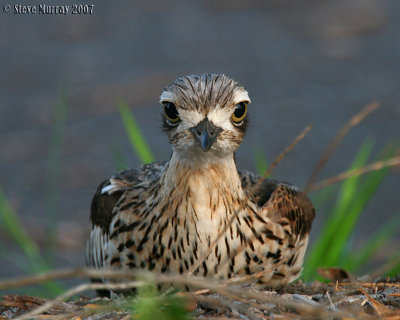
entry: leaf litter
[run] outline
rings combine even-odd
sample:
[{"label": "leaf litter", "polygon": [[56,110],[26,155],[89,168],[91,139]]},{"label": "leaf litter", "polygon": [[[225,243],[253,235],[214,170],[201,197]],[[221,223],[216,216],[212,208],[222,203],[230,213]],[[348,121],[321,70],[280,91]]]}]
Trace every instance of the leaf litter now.
[{"label": "leaf litter", "polygon": [[[185,283],[198,288],[198,290],[187,292],[179,292],[168,296],[162,294],[152,297],[163,314],[163,309],[167,309],[172,297],[179,298],[179,302],[184,313],[183,319],[247,319],[251,320],[268,319],[371,319],[400,320],[400,278],[378,278],[372,282],[361,282],[360,279],[341,269],[335,268],[320,269],[319,273],[332,282],[326,283],[317,281],[307,284],[298,281],[284,287],[274,289],[254,283],[236,284],[221,282],[206,278],[187,276],[181,277],[180,285]],[[94,298],[82,296],[73,299],[69,297],[66,302],[23,295],[6,294],[2,297],[0,303],[0,319],[88,319],[92,320],[113,319],[144,319],[132,306],[133,298],[115,294],[111,299],[98,297]],[[180,278],[174,276],[154,275],[152,282],[162,282],[173,281]],[[35,309],[45,304],[49,305],[46,310],[38,314],[34,314]],[[90,290],[94,284],[88,284],[84,290]],[[134,284],[141,284],[137,280]]]}]

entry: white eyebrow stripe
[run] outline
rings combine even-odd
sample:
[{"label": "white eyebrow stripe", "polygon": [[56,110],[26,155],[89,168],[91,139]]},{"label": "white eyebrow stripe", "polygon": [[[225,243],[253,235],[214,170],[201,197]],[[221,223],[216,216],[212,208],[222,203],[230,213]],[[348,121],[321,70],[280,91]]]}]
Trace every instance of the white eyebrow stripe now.
[{"label": "white eyebrow stripe", "polygon": [[243,101],[248,101],[250,103],[251,101],[249,97],[248,92],[245,90],[238,90],[234,92],[233,100],[234,104],[236,104]]},{"label": "white eyebrow stripe", "polygon": [[174,94],[172,92],[168,91],[163,91],[161,94],[159,102],[161,103],[166,101],[173,102],[174,100]]}]

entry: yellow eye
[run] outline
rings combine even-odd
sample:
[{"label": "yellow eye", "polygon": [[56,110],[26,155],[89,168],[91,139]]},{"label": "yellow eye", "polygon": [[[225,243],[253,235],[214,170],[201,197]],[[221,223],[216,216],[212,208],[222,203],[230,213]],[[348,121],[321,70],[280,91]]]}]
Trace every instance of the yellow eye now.
[{"label": "yellow eye", "polygon": [[247,111],[247,103],[245,102],[241,102],[235,105],[235,109],[232,115],[232,119],[234,123],[238,124],[239,123],[245,118]]},{"label": "yellow eye", "polygon": [[166,117],[168,122],[172,124],[177,123],[180,119],[179,114],[176,108],[175,104],[174,104],[171,102],[165,102],[164,105],[164,113]]}]

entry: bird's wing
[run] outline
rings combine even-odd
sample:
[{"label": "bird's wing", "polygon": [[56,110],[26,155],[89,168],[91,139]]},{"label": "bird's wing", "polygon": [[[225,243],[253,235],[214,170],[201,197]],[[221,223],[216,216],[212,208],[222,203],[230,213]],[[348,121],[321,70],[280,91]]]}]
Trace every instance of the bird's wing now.
[{"label": "bird's wing", "polygon": [[152,181],[159,177],[166,163],[160,163],[156,162],[144,165],[138,170],[131,169],[123,171],[102,182],[97,189],[91,204],[91,213],[90,218],[92,226],[86,250],[86,265],[98,268],[103,268],[107,259],[106,255],[110,251],[108,247],[112,245],[110,242],[110,228],[112,219],[115,213],[115,209],[117,204],[123,201],[127,192],[133,193],[136,187],[140,187],[139,192],[146,188]]},{"label": "bird's wing", "polygon": [[239,171],[243,188],[250,200],[257,205],[260,209],[259,213],[267,218],[271,221],[280,225],[283,232],[281,236],[275,235],[270,235],[271,239],[275,239],[283,245],[282,254],[279,266],[272,270],[272,276],[266,280],[271,285],[278,285],[284,282],[288,283],[296,279],[301,273],[303,261],[308,242],[309,234],[315,215],[315,210],[310,200],[307,195],[294,186],[287,183],[269,179],[265,179],[258,183],[260,177],[246,171]]},{"label": "bird's wing", "polygon": [[289,223],[292,232],[302,238],[310,231],[315,215],[315,211],[312,203],[306,194],[293,185],[275,180],[269,179],[265,179],[260,183],[258,183],[260,177],[244,170],[238,170],[241,180],[243,189],[248,197],[261,208],[268,208],[268,217],[273,221],[284,224]]}]

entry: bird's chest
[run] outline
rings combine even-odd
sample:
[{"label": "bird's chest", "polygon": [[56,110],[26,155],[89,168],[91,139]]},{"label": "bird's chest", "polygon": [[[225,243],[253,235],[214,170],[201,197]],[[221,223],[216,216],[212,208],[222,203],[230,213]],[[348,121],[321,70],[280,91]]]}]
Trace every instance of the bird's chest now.
[{"label": "bird's chest", "polygon": [[240,202],[240,196],[236,190],[238,186],[232,185],[229,187],[226,183],[222,183],[212,179],[213,178],[203,179],[205,177],[193,176],[187,184],[181,197],[176,194],[177,198],[181,198],[177,212],[179,216],[184,217],[190,221],[187,226],[193,238],[198,237],[202,240],[212,239],[224,226],[229,219],[230,215],[239,210]]},{"label": "bird's chest", "polygon": [[[224,232],[230,217],[240,210],[242,198],[239,182],[227,181],[218,176],[216,172],[210,171],[207,175],[195,173],[176,179],[176,183],[165,191],[161,189],[160,193],[138,195],[130,204],[130,208],[118,214],[113,220],[115,238],[111,238],[116,245],[110,247],[112,251],[119,251],[118,255],[120,259],[116,259],[117,263],[124,267],[154,269],[159,271],[174,270],[189,270],[191,265],[203,258],[211,244],[217,239],[219,233]],[[232,234],[229,238],[231,247],[239,244],[239,239]],[[222,256],[228,254],[226,249],[220,249],[221,252],[212,259],[218,259],[218,255]],[[225,248],[225,239],[221,238],[221,244],[220,248]],[[114,256],[110,253],[110,259]]]},{"label": "bird's chest", "polygon": [[[268,248],[259,234],[263,228],[263,224],[252,217],[252,210],[242,192],[239,179],[228,180],[221,178],[221,174],[212,171],[205,175],[201,175],[191,172],[190,176],[178,177],[174,186],[167,186],[166,191],[161,188],[160,192],[142,193],[132,198],[127,210],[119,213],[114,219],[113,224],[115,231],[112,235],[109,259],[112,266],[112,260],[116,261],[115,267],[141,268],[161,272],[176,272],[183,273],[189,271],[206,276],[211,275],[227,278],[231,275],[245,272],[254,259],[255,268],[259,268],[257,262],[266,257],[266,250],[275,248]],[[242,248],[249,245],[249,253]]]},{"label": "bird's chest", "polygon": [[[200,270],[203,275],[220,273],[219,265],[222,261],[226,261],[231,252],[241,245],[241,239],[234,231],[232,227],[227,227],[232,216],[244,209],[239,194],[232,193],[236,186],[232,185],[228,189],[228,185],[200,177],[193,176],[182,189],[178,188],[171,193],[169,200],[168,213],[162,219],[162,225],[168,225],[161,240],[161,246],[164,256],[160,259],[159,271],[167,271],[183,272]],[[209,248],[214,248],[211,255]],[[226,264],[223,269],[227,268]]]}]

